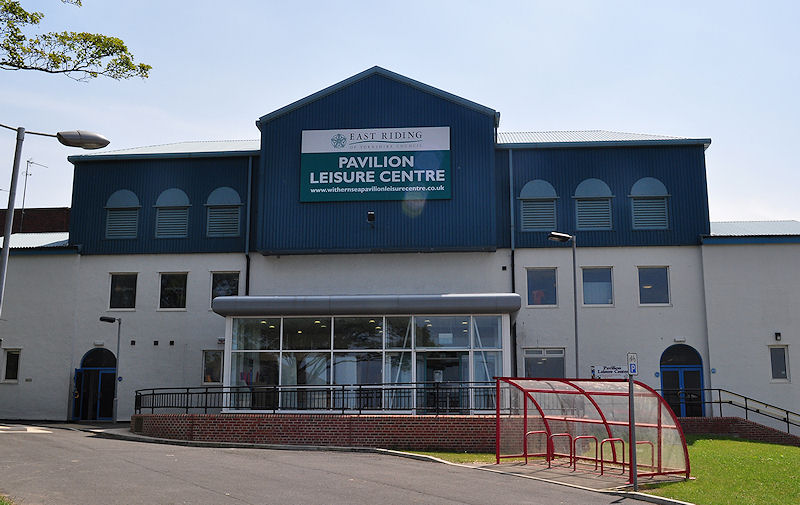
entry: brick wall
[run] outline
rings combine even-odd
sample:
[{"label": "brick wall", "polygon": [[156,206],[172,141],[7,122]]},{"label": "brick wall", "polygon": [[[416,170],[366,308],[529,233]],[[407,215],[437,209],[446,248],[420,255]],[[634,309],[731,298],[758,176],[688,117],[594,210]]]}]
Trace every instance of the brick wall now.
[{"label": "brick wall", "polygon": [[131,426],[138,433],[152,437],[187,440],[268,444],[369,447],[396,449],[465,451],[470,452],[495,452],[495,416],[405,416],[399,415],[375,416],[295,414],[227,414],[209,415],[181,414],[175,415],[143,414],[133,416]]},{"label": "brick wall", "polygon": [[737,417],[716,417],[712,418],[692,417],[692,418],[679,418],[684,434],[713,434],[738,437],[745,439],[757,441],[783,444],[787,445],[800,446],[800,437],[769,427]]}]

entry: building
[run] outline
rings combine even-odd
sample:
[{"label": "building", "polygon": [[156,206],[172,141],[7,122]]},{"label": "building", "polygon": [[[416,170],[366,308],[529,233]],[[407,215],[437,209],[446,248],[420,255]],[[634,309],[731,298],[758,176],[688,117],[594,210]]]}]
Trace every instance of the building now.
[{"label": "building", "polygon": [[[109,418],[117,352],[115,327],[98,321],[99,316],[121,318],[120,419],[131,416],[134,390],[156,387],[355,384],[487,380],[494,376],[592,376],[625,365],[627,352],[638,353],[640,380],[667,391],[723,387],[791,409],[800,397],[788,374],[800,328],[791,308],[800,225],[750,223],[745,233],[721,222],[719,232],[709,224],[704,153],[711,140],[598,131],[564,132],[501,132],[499,112],[383,69],[375,67],[257,119],[258,141],[190,142],[69,157],[75,168],[68,244],[39,243],[33,249],[15,248],[9,269],[8,296],[0,328],[3,349],[0,418],[75,419]],[[703,404],[681,393],[667,397],[678,415],[704,415]],[[573,236],[572,244],[547,240],[553,230]],[[573,242],[576,246],[577,292],[573,295]],[[291,408],[313,407],[299,397]]]}]

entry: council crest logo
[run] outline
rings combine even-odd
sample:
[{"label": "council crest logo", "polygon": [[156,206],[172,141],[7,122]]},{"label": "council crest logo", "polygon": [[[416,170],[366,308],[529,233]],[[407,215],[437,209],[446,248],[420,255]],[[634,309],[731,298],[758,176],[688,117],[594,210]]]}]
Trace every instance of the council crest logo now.
[{"label": "council crest logo", "polygon": [[344,148],[347,142],[346,137],[339,133],[338,133],[332,137],[331,138],[331,143],[334,148]]}]

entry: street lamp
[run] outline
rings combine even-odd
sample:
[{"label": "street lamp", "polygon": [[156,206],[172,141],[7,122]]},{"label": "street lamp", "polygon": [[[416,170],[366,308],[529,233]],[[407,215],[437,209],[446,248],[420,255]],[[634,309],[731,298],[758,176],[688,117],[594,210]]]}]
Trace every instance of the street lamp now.
[{"label": "street lamp", "polygon": [[116,355],[116,364],[114,382],[113,416],[113,422],[116,423],[118,415],[118,385],[120,374],[120,346],[121,326],[122,320],[119,318],[105,316],[101,316],[98,321],[109,323],[118,323]]},{"label": "street lamp", "polygon": [[[26,131],[23,127],[14,128],[0,123],[1,127],[17,132],[16,146],[14,158],[8,204],[6,214],[2,252],[0,256],[0,313],[2,312],[8,260],[10,247],[10,238],[12,230],[16,190],[23,143]],[[52,134],[29,131],[28,134],[57,138],[60,143],[67,146],[88,149],[97,149],[109,145],[109,140],[103,136],[95,133],[77,130],[79,131],[66,131]]]},{"label": "street lamp", "polygon": [[579,342],[578,319],[577,277],[576,252],[576,236],[561,232],[551,231],[548,237],[549,240],[562,243],[571,242],[572,246],[573,281],[573,302],[574,322],[575,370],[576,378],[579,378]]}]

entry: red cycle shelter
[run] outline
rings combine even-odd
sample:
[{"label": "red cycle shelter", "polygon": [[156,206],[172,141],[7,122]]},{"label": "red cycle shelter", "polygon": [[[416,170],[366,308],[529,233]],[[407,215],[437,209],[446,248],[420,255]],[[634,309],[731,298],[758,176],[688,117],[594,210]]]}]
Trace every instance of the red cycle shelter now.
[{"label": "red cycle shelter", "polygon": [[571,467],[593,468],[601,473],[622,472],[632,481],[634,469],[631,464],[631,430],[635,429],[637,464],[635,470],[640,477],[675,474],[689,476],[690,467],[685,438],[676,417],[663,398],[647,385],[634,381],[635,427],[631,427],[629,412],[629,386],[626,380],[501,378],[497,378],[496,447],[497,463],[506,458],[523,459],[527,463],[529,458],[544,458],[549,467],[555,459],[566,460]]}]

